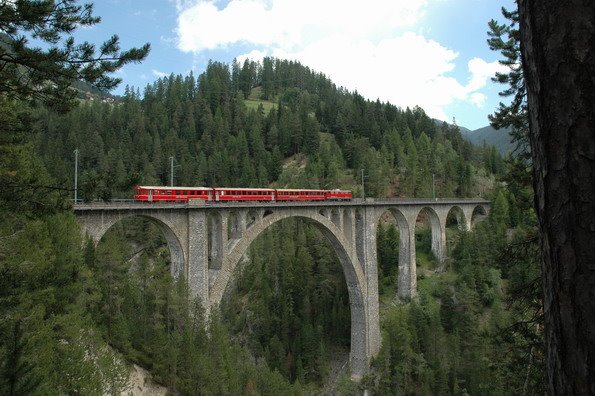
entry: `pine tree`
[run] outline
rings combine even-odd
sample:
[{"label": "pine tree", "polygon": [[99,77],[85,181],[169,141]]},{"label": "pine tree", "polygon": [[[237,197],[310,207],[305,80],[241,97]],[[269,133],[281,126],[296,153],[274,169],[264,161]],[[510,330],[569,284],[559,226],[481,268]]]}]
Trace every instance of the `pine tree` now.
[{"label": "pine tree", "polygon": [[[39,1],[28,0],[15,2],[4,2],[0,4],[1,21],[0,30],[4,33],[3,44],[0,48],[0,63],[5,64],[0,70],[0,93],[25,99],[39,99],[47,106],[63,111],[73,108],[76,92],[72,87],[73,81],[80,80],[93,85],[100,89],[109,90],[118,85],[122,79],[109,77],[108,73],[112,73],[129,63],[142,61],[148,54],[151,45],[146,44],[142,47],[120,52],[119,38],[115,35],[102,44],[99,54],[95,55],[95,46],[87,42],[76,45],[71,34],[78,26],[92,26],[100,22],[100,18],[93,16],[93,8],[91,4],[79,5],[73,0],[65,0],[56,4],[51,0]],[[47,50],[40,47],[31,47],[27,39],[28,34],[47,45]],[[64,42],[64,47],[57,47],[60,41]]]}]

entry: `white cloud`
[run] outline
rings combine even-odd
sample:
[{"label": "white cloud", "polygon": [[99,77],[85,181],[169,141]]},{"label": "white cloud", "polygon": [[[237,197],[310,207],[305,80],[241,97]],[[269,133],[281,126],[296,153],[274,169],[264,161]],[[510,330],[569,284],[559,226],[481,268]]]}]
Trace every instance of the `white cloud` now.
[{"label": "white cloud", "polygon": [[152,71],[153,75],[160,78],[163,77],[168,77],[169,75],[170,74],[154,69],[152,69]]},{"label": "white cloud", "polygon": [[502,72],[506,71],[506,66],[500,65],[498,61],[496,61],[489,63],[479,58],[472,58],[468,63],[468,68],[472,75],[468,85],[470,90],[476,90],[484,87],[489,79],[494,76],[496,72]]},{"label": "white cloud", "polygon": [[470,93],[469,98],[470,102],[480,108],[484,108],[483,107],[487,98],[485,94],[477,92],[475,92],[471,94]]},{"label": "white cloud", "polygon": [[358,92],[369,99],[387,101],[402,107],[420,105],[431,116],[446,120],[445,107],[456,101],[463,101],[482,107],[487,97],[478,91],[486,86],[488,79],[501,67],[495,62],[489,63],[479,58],[473,58],[468,63],[469,79],[465,85],[449,75],[454,69],[457,52],[411,31],[424,13],[429,0],[369,0],[365,2],[352,0],[232,0],[222,9],[214,1],[196,0],[177,0],[178,16],[178,49],[197,54],[205,50],[224,49],[235,44],[244,44],[254,48],[251,52],[238,56],[239,61],[249,58],[259,60],[268,55],[286,59],[295,59],[315,70],[326,74],[337,84]]},{"label": "white cloud", "polygon": [[370,0],[366,2],[339,0],[267,0],[233,0],[220,10],[214,1],[196,0],[194,1],[178,1],[177,6],[179,11],[178,24],[179,49],[188,52],[195,52],[207,49],[221,48],[233,43],[244,42],[259,46],[268,46],[287,49],[317,40],[322,37],[339,33],[344,36],[357,37],[378,37],[392,32],[396,29],[414,24],[422,14],[427,0]]}]

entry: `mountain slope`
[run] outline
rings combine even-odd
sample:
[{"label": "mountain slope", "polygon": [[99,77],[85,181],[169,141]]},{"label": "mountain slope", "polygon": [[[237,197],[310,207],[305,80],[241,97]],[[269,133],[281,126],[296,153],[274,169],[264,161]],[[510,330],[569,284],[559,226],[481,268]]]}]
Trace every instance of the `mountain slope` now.
[{"label": "mountain slope", "polygon": [[494,145],[501,155],[506,155],[514,150],[514,145],[511,141],[508,129],[497,130],[490,126],[484,127],[471,131],[465,128],[460,128],[461,134],[468,140],[475,145],[482,146],[484,142],[488,145]]}]

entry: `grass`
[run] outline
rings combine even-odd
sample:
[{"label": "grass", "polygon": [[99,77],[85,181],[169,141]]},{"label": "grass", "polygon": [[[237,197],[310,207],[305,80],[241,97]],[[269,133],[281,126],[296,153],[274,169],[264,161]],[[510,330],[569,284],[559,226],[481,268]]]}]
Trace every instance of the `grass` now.
[{"label": "grass", "polygon": [[244,100],[246,107],[250,110],[257,110],[260,104],[262,104],[265,116],[274,108],[277,109],[277,105],[274,101],[266,100],[261,100],[262,88],[260,87],[256,87],[252,89],[248,99]]},{"label": "grass", "polygon": [[261,105],[262,104],[264,112],[265,115],[269,115],[268,114],[273,108],[277,109],[277,104],[273,102],[269,101],[260,100],[246,99],[248,100],[244,100],[244,103],[249,110],[257,110],[260,104]]}]

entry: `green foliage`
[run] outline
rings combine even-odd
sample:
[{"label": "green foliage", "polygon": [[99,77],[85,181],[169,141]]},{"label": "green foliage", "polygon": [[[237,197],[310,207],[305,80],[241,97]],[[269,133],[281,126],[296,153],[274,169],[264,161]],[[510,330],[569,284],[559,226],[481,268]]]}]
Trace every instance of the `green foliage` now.
[{"label": "green foliage", "polygon": [[[79,148],[79,194],[86,200],[130,197],[133,184],[169,184],[169,156],[175,159],[174,183],[180,185],[288,186],[353,189],[360,184],[359,171],[364,168],[366,196],[431,196],[434,185],[438,196],[468,196],[480,193],[473,181],[499,171],[499,158],[488,148],[474,148],[464,141],[455,125],[438,126],[419,108],[403,110],[336,87],[329,79],[295,62],[266,58],[261,65],[247,60],[243,65],[212,62],[199,77],[171,75],[145,87],[143,94],[129,86],[116,104],[85,102],[64,116],[42,107],[32,113],[30,108],[0,93],[0,183],[0,214],[0,388],[23,393],[117,393],[123,386],[127,371],[111,347],[130,361],[143,365],[174,394],[299,394],[304,383],[321,384],[329,369],[329,358],[338,350],[347,350],[350,340],[350,316],[346,286],[336,255],[315,229],[298,222],[282,222],[252,246],[249,263],[221,320],[215,315],[205,324],[201,308],[189,299],[184,279],[174,281],[169,274],[169,253],[159,232],[145,223],[125,223],[110,231],[96,249],[90,240],[82,245],[73,215],[62,212],[72,191],[74,148]],[[469,246],[460,249],[456,281],[444,274],[435,292],[445,309],[424,294],[420,307],[413,306],[388,313],[387,350],[381,353],[382,372],[395,376],[381,379],[377,388],[428,393],[485,393],[485,364],[472,365],[488,355],[476,351],[484,340],[473,327],[485,309],[497,309],[500,299],[500,272],[483,264],[474,269],[470,258],[480,253]],[[42,62],[4,69],[7,83],[17,73],[27,73],[35,81],[55,80],[55,84],[36,84],[37,93],[23,85],[9,95],[55,101],[59,111],[70,106],[73,92],[65,88],[75,79],[83,79],[107,89],[117,82],[106,75],[128,62],[143,59],[149,47],[120,53],[115,36],[95,55],[92,46],[67,41],[64,47],[51,49],[60,60],[41,70]],[[380,290],[394,297],[398,260],[398,232],[393,225],[378,233]],[[91,25],[97,22],[89,7],[66,1],[57,4],[52,17],[80,11],[80,15],[53,27],[38,25],[39,37],[55,47],[57,36],[68,35],[77,24]],[[3,3],[1,13],[25,21],[24,12],[39,24],[51,1]],[[0,63],[11,52],[39,60],[48,53],[28,49],[25,40],[15,36],[9,47],[0,42]],[[246,106],[246,99],[257,93],[269,106]],[[10,35],[29,34],[26,26],[15,24]],[[66,72],[66,79],[52,77],[57,70]],[[73,67],[72,60],[84,60],[82,69]],[[509,208],[510,219],[520,217]],[[510,204],[515,197],[503,194]]]},{"label": "green foliage", "polygon": [[[360,170],[365,169],[364,187],[368,196],[432,196],[434,189],[437,196],[474,196],[482,192],[473,181],[500,169],[501,158],[490,147],[474,148],[465,142],[456,126],[438,126],[419,108],[402,110],[389,104],[366,101],[359,95],[336,88],[325,76],[316,73],[295,62],[267,59],[267,91],[264,95],[264,68],[258,63],[233,64],[231,72],[226,64],[210,62],[205,72],[196,78],[192,75],[165,77],[145,87],[142,96],[129,86],[117,105],[97,101],[84,103],[64,117],[41,109],[34,130],[37,134],[37,147],[53,177],[62,185],[71,185],[74,176],[73,149],[79,148],[79,161],[81,197],[86,200],[130,197],[132,184],[170,184],[169,157],[175,158],[174,184],[178,185],[247,186],[279,185],[306,188],[345,188],[353,190],[361,185]],[[284,170],[283,165],[296,156],[306,158],[303,177],[292,180],[279,179]],[[246,106],[245,91],[251,96],[266,95],[272,107]]]},{"label": "green foliage", "polygon": [[377,249],[378,271],[378,277],[379,291],[381,295],[396,295],[395,285],[397,284],[399,248],[399,233],[394,224],[388,224],[388,227],[381,221],[378,226],[377,235]]},{"label": "green foliage", "polygon": [[350,317],[347,290],[341,267],[332,248],[314,227],[296,220],[286,220],[272,226],[252,244],[249,260],[237,282],[237,291],[222,307],[223,315],[237,338],[241,339],[257,358],[264,358],[272,369],[277,370],[290,380],[302,383],[322,384],[328,369],[327,364],[332,350],[349,347],[350,338]]},{"label": "green foliage", "polygon": [[515,156],[526,163],[530,158],[530,150],[528,138],[528,121],[525,83],[521,63],[520,34],[518,26],[518,10],[508,11],[502,7],[502,14],[508,20],[508,24],[500,24],[494,20],[489,21],[488,44],[491,50],[500,52],[503,58],[498,62],[507,67],[507,72],[497,72],[493,81],[506,85],[505,89],[499,94],[504,97],[513,97],[509,104],[500,103],[497,111],[489,117],[492,126],[497,129],[510,128],[511,137],[516,145]]},{"label": "green foliage", "polygon": [[[72,34],[79,26],[93,26],[99,22],[101,18],[93,16],[93,4],[78,5],[75,0],[65,0],[58,2],[50,0],[37,1],[29,0],[0,2],[0,63],[0,94],[27,100],[41,100],[43,104],[60,111],[66,111],[74,106],[77,92],[72,86],[75,81],[84,81],[103,90],[109,90],[118,85],[121,79],[108,76],[126,64],[143,60],[149,52],[150,44],[120,52],[119,36],[114,35],[102,44],[97,53],[94,45],[87,42],[75,44]],[[28,43],[31,39],[43,42],[48,48],[33,47]]]},{"label": "green foliage", "polygon": [[106,341],[124,355],[128,361],[134,362],[150,370],[155,380],[167,387],[173,394],[269,394],[300,394],[300,385],[291,385],[276,372],[269,369],[266,365],[253,363],[253,359],[246,350],[230,341],[231,337],[216,312],[212,312],[207,324],[204,320],[204,312],[199,303],[191,301],[185,278],[174,281],[170,275],[169,266],[169,254],[163,237],[155,226],[145,220],[133,219],[120,223],[107,233],[95,251],[88,245],[85,255],[89,260],[99,297],[89,308]]},{"label": "green foliage", "polygon": [[[364,379],[364,388],[379,394],[538,394],[545,392],[544,344],[537,247],[534,235],[523,229],[518,229],[510,241],[509,201],[505,190],[497,191],[489,217],[475,226],[473,232],[448,233],[447,238],[458,237],[451,246],[448,271],[428,274],[422,258],[431,248],[431,233],[429,229],[421,229],[416,234],[419,300],[403,305],[390,304],[382,314],[382,348],[368,377]],[[387,262],[396,264],[398,257],[395,253],[396,238],[387,236],[393,226],[380,223],[378,233],[379,291],[390,295],[381,296],[381,301],[390,302],[395,291],[383,286]]]},{"label": "green foliage", "polygon": [[107,350],[95,333],[84,308],[84,291],[89,284],[85,274],[79,232],[73,214],[64,213],[33,220],[4,221],[0,246],[0,271],[3,275],[0,281],[0,315],[3,319],[0,325],[0,388],[10,389],[15,393],[39,393],[68,392],[97,394],[105,390],[102,378],[111,378],[116,390],[123,386],[126,370],[122,364],[113,360],[111,351]]}]

